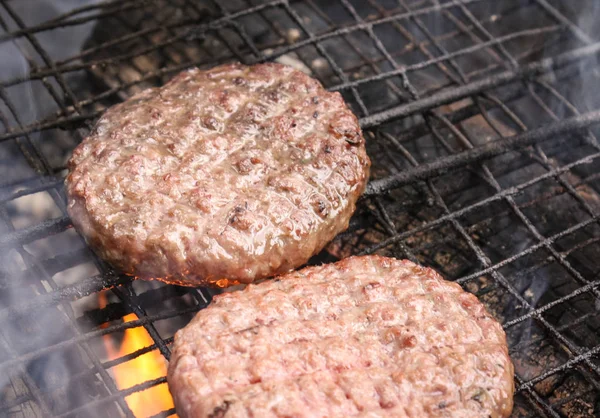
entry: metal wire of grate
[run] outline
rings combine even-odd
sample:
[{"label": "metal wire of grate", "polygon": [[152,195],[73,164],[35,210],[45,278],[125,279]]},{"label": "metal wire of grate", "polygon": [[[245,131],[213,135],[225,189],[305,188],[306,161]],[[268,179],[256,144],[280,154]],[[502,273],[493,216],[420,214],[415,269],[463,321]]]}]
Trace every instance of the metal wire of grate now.
[{"label": "metal wire of grate", "polygon": [[[2,371],[0,409],[6,416],[134,416],[125,397],[165,383],[164,376],[120,390],[111,376],[115,367],[155,350],[168,360],[174,331],[210,302],[211,291],[131,281],[97,259],[71,227],[62,189],[66,158],[104,109],[191,66],[209,67],[236,59],[248,64],[272,60],[294,65],[320,79],[329,90],[341,92],[361,120],[373,164],[371,181],[348,231],[338,236],[314,262],[373,252],[411,259],[433,267],[477,296],[504,325],[516,371],[515,416],[597,416],[600,412],[600,277],[600,175],[600,146],[596,137],[600,120],[597,61],[600,47],[597,34],[584,21],[597,17],[593,0],[580,2],[578,11],[567,1],[533,0],[406,0],[266,1],[120,0],[74,8],[37,22],[23,20],[12,1],[0,0],[0,46],[10,45],[22,59],[27,72],[0,76],[0,218],[0,367]],[[118,340],[126,329],[145,328],[155,344],[115,359],[107,359],[101,342],[106,335]],[[48,52],[47,36],[80,26],[92,28],[78,53],[55,56]],[[44,111],[32,112],[17,99],[21,91],[35,92],[35,101],[47,104]],[[125,322],[122,317],[132,312],[139,319]],[[99,305],[99,295],[106,295],[108,304]],[[156,416],[174,415],[172,408]],[[48,209],[37,214],[41,201]]]}]

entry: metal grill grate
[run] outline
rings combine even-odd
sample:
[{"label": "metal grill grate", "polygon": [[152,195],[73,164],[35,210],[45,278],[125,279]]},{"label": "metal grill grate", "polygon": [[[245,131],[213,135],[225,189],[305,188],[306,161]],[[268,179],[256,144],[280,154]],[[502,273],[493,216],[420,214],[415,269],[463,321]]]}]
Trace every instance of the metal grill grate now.
[{"label": "metal grill grate", "polygon": [[[276,1],[117,0],[73,9],[37,22],[24,22],[14,2],[0,0],[0,44],[14,49],[27,72],[1,77],[0,84],[0,217],[0,362],[2,390],[0,409],[2,416],[134,416],[123,398],[131,394],[166,382],[164,376],[120,391],[111,376],[111,368],[156,349],[168,360],[174,331],[211,300],[209,291],[130,281],[96,259],[73,230],[65,211],[62,181],[65,159],[103,109],[148,86],[161,84],[176,72],[193,65],[209,67],[236,59],[248,64],[277,59],[311,72],[330,90],[340,91],[362,121],[373,165],[371,181],[347,232],[340,235],[314,262],[373,252],[414,260],[433,267],[475,294],[504,325],[517,371],[515,416],[598,416],[600,412],[600,277],[600,175],[600,148],[596,136],[600,115],[600,101],[594,90],[600,76],[596,67],[600,46],[597,33],[586,32],[570,2],[543,0],[396,0]],[[100,344],[104,335],[121,336],[124,329],[144,327],[156,344],[115,360],[106,360]],[[89,37],[78,53],[54,56],[42,39],[69,29],[92,27]],[[594,0],[580,1],[577,6],[595,20]],[[24,90],[33,96],[24,108],[15,98]],[[50,209],[35,215],[36,203],[42,199]],[[98,294],[108,295],[108,305],[98,306]],[[127,313],[136,313],[138,321],[121,322]],[[32,113],[31,102],[47,104]],[[157,416],[175,414],[171,409]]]}]

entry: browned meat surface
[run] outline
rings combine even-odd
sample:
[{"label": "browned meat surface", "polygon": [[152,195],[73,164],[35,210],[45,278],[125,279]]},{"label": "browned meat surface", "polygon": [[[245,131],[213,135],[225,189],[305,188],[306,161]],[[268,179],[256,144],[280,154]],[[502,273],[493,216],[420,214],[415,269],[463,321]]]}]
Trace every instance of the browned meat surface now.
[{"label": "browned meat surface", "polygon": [[167,380],[180,417],[262,417],[508,417],[512,409],[513,371],[503,330],[473,295],[465,292],[456,284],[445,281],[434,271],[409,262],[376,256],[350,257],[335,264],[307,268],[264,283],[249,286],[243,291],[220,295],[176,335]]},{"label": "browned meat surface", "polygon": [[99,255],[129,274],[187,285],[210,285],[225,286],[239,282],[243,283],[285,272],[303,264],[338,233],[346,229],[356,201],[366,185],[370,163],[358,122],[338,93],[326,92],[319,82],[292,68],[276,64],[263,64],[250,67],[233,64],[202,71],[195,69],[181,73],[162,88],[149,89],[106,111],[90,135],[76,148],[70,161],[66,187],[69,202],[68,209],[75,226]]}]

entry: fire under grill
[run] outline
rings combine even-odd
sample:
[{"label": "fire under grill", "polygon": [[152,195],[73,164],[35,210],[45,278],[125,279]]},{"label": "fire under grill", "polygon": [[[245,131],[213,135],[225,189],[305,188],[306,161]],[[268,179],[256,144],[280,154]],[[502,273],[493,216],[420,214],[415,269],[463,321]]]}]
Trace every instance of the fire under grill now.
[{"label": "fire under grill", "polygon": [[[505,328],[516,371],[515,417],[600,416],[600,145],[597,138],[600,115],[600,51],[599,6],[596,1],[538,0],[313,0],[297,1],[131,0],[77,2],[0,1],[0,135],[0,417],[171,416],[176,412],[167,404],[142,412],[132,405],[134,397],[167,385],[163,370],[125,385],[116,378],[122,368],[154,353],[156,361],[168,360],[174,333],[210,302],[215,291],[136,281],[119,274],[94,256],[74,230],[66,213],[63,186],[66,159],[104,109],[191,66],[206,68],[233,60],[249,64],[272,60],[295,66],[318,78],[328,89],[340,92],[359,117],[373,164],[370,183],[349,228],[311,262],[333,261],[354,254],[376,253],[414,260],[432,267],[477,296]],[[135,329],[146,337],[127,353],[119,348]]]}]

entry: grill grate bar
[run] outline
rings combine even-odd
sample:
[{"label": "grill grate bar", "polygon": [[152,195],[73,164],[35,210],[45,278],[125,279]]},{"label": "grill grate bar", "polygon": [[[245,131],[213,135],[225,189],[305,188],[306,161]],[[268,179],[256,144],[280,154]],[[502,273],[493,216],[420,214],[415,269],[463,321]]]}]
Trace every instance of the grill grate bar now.
[{"label": "grill grate bar", "polygon": [[[170,24],[158,25],[131,33],[111,40],[96,47],[92,47],[82,50],[80,54],[57,62],[58,71],[67,72],[89,69],[89,65],[68,65],[68,63],[81,60],[86,57],[110,48],[121,44],[125,42],[139,38],[144,38],[156,32],[164,30],[170,31],[179,27],[189,24],[193,24],[195,20],[184,20],[174,24]],[[127,58],[133,58],[144,54],[137,53],[135,54],[121,55],[115,60],[114,58],[94,61],[95,65],[109,64]],[[183,36],[178,37],[175,35],[160,43],[162,47],[171,45],[175,41],[186,38]],[[32,74],[29,74],[28,79],[35,79],[44,74],[42,71],[48,71],[46,70],[40,70]],[[7,82],[9,83],[19,83],[21,80],[16,78]]]},{"label": "grill grate bar", "polygon": [[[377,196],[372,199],[375,204],[377,211],[371,211],[375,216],[379,223],[383,225],[388,235],[393,236],[396,230],[396,227],[388,212],[385,208],[381,201],[381,196]],[[396,244],[399,249],[404,257],[418,264],[418,260],[415,254],[410,250],[406,244],[400,241]]]},{"label": "grill grate bar", "polygon": [[[77,265],[81,262],[92,257],[91,250],[84,248],[39,261],[42,268],[51,276],[59,272]],[[37,271],[33,268],[26,268],[19,274],[10,277],[4,276],[0,285],[0,289],[10,291],[25,287],[33,283],[37,280]]]},{"label": "grill grate bar", "polygon": [[[414,86],[409,81],[406,71],[402,71],[402,70],[396,61],[385,47],[382,42],[375,34],[372,27],[366,27],[364,30],[375,45],[376,49],[382,54],[386,61],[390,63],[395,70],[399,70],[401,71],[400,75],[402,79],[402,86],[410,96],[412,100],[418,99],[418,94]],[[342,4],[351,14],[358,24],[365,23],[358,15],[350,3],[346,0],[341,0]],[[396,20],[394,23],[399,26],[400,26]],[[344,80],[346,85],[348,83]]]},{"label": "grill grate bar", "polygon": [[[155,350],[159,348],[157,344],[155,343],[151,345],[137,350],[133,352],[128,354],[111,360],[103,363],[103,367],[107,369],[124,363],[130,360],[137,358],[142,355]],[[173,337],[170,337],[163,340],[167,345],[171,345],[173,342]]]},{"label": "grill grate bar", "polygon": [[372,77],[364,78],[332,87],[332,90],[337,91],[390,78],[399,75],[403,75],[409,72],[413,72],[424,69],[430,66],[441,63],[479,51],[494,46],[501,46],[503,43],[521,38],[532,36],[537,36],[547,33],[555,33],[565,29],[559,25],[552,25],[543,27],[516,32],[471,46],[451,53],[447,52],[437,57],[433,57],[427,60],[383,73],[378,74]]},{"label": "grill grate bar", "polygon": [[[378,68],[375,61],[367,57],[354,42],[352,42],[347,33],[340,36],[350,48],[352,48],[355,53],[359,55],[362,61],[366,63],[375,73],[379,72]],[[386,61],[392,64],[396,68],[397,64],[394,59],[381,43],[370,28],[365,30],[370,38],[375,44],[378,51],[382,53],[383,57],[380,62]],[[357,13],[353,6],[346,1],[342,0],[342,4],[349,12],[357,23],[364,22]],[[386,85],[397,95],[406,101],[408,98],[405,93],[400,90],[391,80],[386,80]],[[318,14],[332,26],[334,26],[334,24],[328,16],[321,12],[312,0],[309,0],[308,3],[314,11]]]},{"label": "grill grate bar", "polygon": [[[89,70],[90,66],[97,65],[104,65],[113,64],[143,55],[154,51],[158,48],[168,46],[178,41],[185,39],[186,35],[180,34],[132,53],[125,53],[108,58],[95,60],[90,62],[65,65],[54,68],[42,68],[37,71],[29,73],[27,76],[17,77],[1,82],[0,85],[8,87],[20,84],[29,81],[41,79],[48,77],[53,77],[59,74],[63,74],[85,70]],[[150,31],[142,31],[139,37],[145,37]],[[191,19],[182,23],[190,25],[195,21]],[[155,31],[163,30],[163,27],[157,27]]]},{"label": "grill grate bar", "polygon": [[520,384],[515,390],[520,391],[525,390],[531,388],[536,384],[555,374],[559,373],[561,371],[572,368],[576,365],[586,360],[590,360],[594,356],[600,353],[600,344],[592,349],[585,352],[571,359],[562,365],[558,367],[551,369],[536,377],[526,382]]},{"label": "grill grate bar", "polygon": [[[366,128],[374,127],[394,118],[404,117],[464,98],[511,82],[521,78],[544,74],[557,68],[594,55],[600,51],[600,42],[567,52],[552,58],[546,58],[515,70],[511,70],[432,95],[361,119],[361,127]],[[49,121],[34,123],[22,129],[6,132],[0,135],[0,141],[6,141],[26,134],[55,128],[68,127],[74,124],[93,119],[102,112],[97,112],[55,118]],[[401,74],[404,70],[400,69],[332,87],[333,91],[356,87],[361,84],[377,81]],[[137,53],[131,53],[105,60],[98,60],[91,63],[74,65],[66,69],[59,69],[59,71],[77,71],[87,69],[91,65],[99,65],[124,59],[137,55]],[[145,80],[156,76],[176,72],[188,67],[190,62],[173,68],[163,69],[155,73],[148,74]],[[32,74],[22,82],[54,75],[50,70],[42,73]],[[165,41],[143,50],[149,52],[155,49],[170,44]],[[120,90],[118,87],[103,93],[100,98],[107,97]],[[438,63],[437,59],[428,60],[428,66]],[[0,85],[9,86],[13,82],[5,82]],[[121,88],[140,83],[136,81]],[[462,54],[448,54],[453,58]],[[544,30],[556,30],[556,26]]]},{"label": "grill grate bar", "polygon": [[[59,107],[64,107],[63,102],[54,88],[48,81],[45,77],[41,81],[48,92],[54,101]],[[26,50],[20,46],[17,42],[13,41],[12,44],[18,48],[30,67],[35,71],[38,69],[37,63],[31,58]],[[5,20],[0,16],[0,26],[6,33],[9,29]],[[6,131],[10,130],[10,123],[2,114],[2,121]],[[5,90],[3,87],[1,90],[3,95],[2,99],[7,102]],[[9,109],[14,116],[13,109]]]},{"label": "grill grate bar", "polygon": [[[584,293],[588,292],[597,288],[600,284],[600,280],[595,280],[581,287],[567,295],[553,301],[541,307],[531,311],[502,325],[506,328],[509,328],[527,319],[529,319],[547,311],[553,307],[563,303],[576,297]],[[597,219],[594,219],[590,221],[597,221]],[[587,225],[592,222],[586,222]]]},{"label": "grill grate bar", "polygon": [[[494,41],[496,39],[482,24],[471,12],[470,10],[463,5],[460,5],[460,10],[467,18],[477,29],[480,32],[490,41]],[[502,43],[495,43],[494,46],[501,53],[499,54],[506,58],[505,66],[507,67],[518,68],[518,63],[507,50]]]},{"label": "grill grate bar", "polygon": [[[474,250],[484,266],[489,263],[481,250],[479,250],[461,225],[454,219],[452,221],[453,226],[457,229],[463,238],[466,239],[470,247]],[[536,315],[536,318],[544,325],[561,341],[567,343],[570,349],[575,349],[576,353],[579,352],[578,348],[569,342],[546,321]],[[514,211],[518,214],[521,219],[528,227],[533,227],[529,220],[525,218],[517,207],[512,199],[510,199],[509,203]],[[522,302],[526,304],[525,300],[519,297],[520,295],[513,289],[512,289],[506,280],[502,278],[501,283],[510,290],[513,295],[519,298]],[[492,273],[492,277],[499,281],[501,277],[495,269]],[[460,132],[456,131],[450,123],[449,127],[455,135],[459,137],[461,136]],[[590,363],[588,359],[585,359],[587,364],[592,368],[597,371],[593,364]],[[531,391],[530,386],[521,386],[529,391]],[[496,182],[496,187],[497,191],[501,191],[499,187]],[[438,200],[443,204],[443,200],[439,196]],[[484,168],[491,177],[491,173],[486,169],[484,164]],[[587,379],[592,381],[597,386],[599,385],[592,379]],[[444,140],[441,136],[437,135],[439,140]],[[546,405],[545,409],[552,408]],[[539,233],[535,230],[537,236],[539,237]],[[554,370],[555,373],[561,370]],[[447,209],[445,213],[449,213]]]},{"label": "grill grate bar", "polygon": [[87,341],[97,337],[106,335],[132,328],[143,326],[149,323],[171,318],[178,317],[185,314],[194,313],[204,308],[207,305],[198,305],[179,310],[172,310],[158,314],[150,315],[145,316],[137,320],[125,322],[121,324],[114,325],[101,329],[87,332],[71,339],[67,340],[36,350],[27,353],[4,361],[0,362],[0,370],[4,371],[9,368],[30,361],[39,357],[76,344]]},{"label": "grill grate bar", "polygon": [[[288,2],[284,2],[283,6],[286,11],[292,18],[298,27],[308,36],[310,43],[315,46],[320,55],[324,57],[331,67],[336,75],[345,83],[349,81],[343,70],[340,67],[333,59],[332,57],[318,40],[314,40],[316,38],[308,28],[299,15],[290,7]],[[361,110],[362,114],[366,115],[370,114],[365,104],[359,94],[356,88],[351,87],[350,89],[353,96]]]},{"label": "grill grate bar", "polygon": [[[145,311],[140,305],[137,297],[132,287],[131,281],[127,281],[123,286],[112,289],[113,293],[117,295],[125,304],[131,308],[138,318],[143,318],[147,317],[147,313]],[[167,347],[167,343],[163,340],[152,322],[148,322],[143,325],[157,346],[159,350],[168,362],[171,353],[169,348]]]},{"label": "grill grate bar", "polygon": [[[561,417],[549,404],[543,401],[543,400],[536,391],[530,389],[525,392],[525,396],[527,400],[533,407],[536,411],[539,416],[551,416],[557,418]],[[515,375],[515,382],[519,385],[523,384],[521,378],[517,375]]]},{"label": "grill grate bar", "polygon": [[[400,151],[403,156],[407,159],[412,167],[416,167],[419,165],[417,161],[407,149],[403,146],[401,142],[388,133],[381,131],[377,133],[389,141],[394,145],[396,149]],[[427,187],[426,183],[422,180],[417,180],[414,184],[418,188],[419,192],[425,194],[427,202],[433,204],[433,198],[430,191]],[[400,172],[404,169],[398,163],[395,159],[391,159],[391,163],[395,166],[398,172]],[[386,143],[382,141],[382,145]]]},{"label": "grill grate bar", "polygon": [[[592,317],[600,315],[600,313],[596,312],[589,312],[585,314],[573,321],[558,327],[555,329],[560,332],[565,331],[572,327],[576,327],[576,326],[584,323]],[[543,342],[544,338],[540,336],[540,337],[533,339],[529,341],[522,341],[516,344],[512,347],[510,349],[511,352],[519,352],[517,351],[523,349],[530,345],[539,344]]]},{"label": "grill grate bar", "polygon": [[[116,6],[119,10],[112,10],[106,13],[109,17],[118,12],[122,12],[143,7],[145,0],[108,0],[100,4],[92,4],[85,6],[80,6],[62,14],[57,18],[48,20],[46,23],[54,23],[63,21],[70,17],[76,16],[88,12],[100,9],[105,9],[111,6]],[[86,16],[92,19],[91,22],[105,16],[104,14],[101,13],[90,16]],[[139,3],[139,5],[135,4],[131,5],[128,3]],[[89,22],[86,21],[82,23]]]},{"label": "grill grate bar", "polygon": [[65,413],[54,416],[58,418],[70,417],[77,413],[93,407],[104,405],[112,401],[116,401],[124,399],[125,397],[134,393],[143,391],[152,387],[165,383],[167,381],[166,377],[162,377],[155,379],[138,384],[126,389],[120,390],[106,397],[94,400],[71,410]]},{"label": "grill grate bar", "polygon": [[316,42],[320,42],[359,30],[364,30],[375,26],[400,20],[406,20],[414,16],[426,15],[446,9],[457,7],[462,3],[468,4],[481,2],[485,0],[451,0],[449,2],[416,10],[412,12],[392,14],[382,18],[371,21],[365,21],[353,25],[342,27],[338,29],[319,35],[303,40],[297,41],[292,45],[275,50],[269,57],[275,58]]},{"label": "grill grate bar", "polygon": [[543,74],[551,71],[556,68],[570,63],[580,59],[592,56],[600,52],[600,42],[567,52],[552,58],[548,58],[526,65],[515,70],[510,70],[448,90],[437,93],[417,101],[398,106],[362,119],[360,124],[364,129],[380,125],[392,119],[405,117],[453,102],[475,94],[501,86],[517,80]]},{"label": "grill grate bar", "polygon": [[[62,15],[56,19],[50,20],[38,25],[33,25],[27,28],[23,28],[4,34],[0,38],[0,42],[4,42],[8,40],[16,39],[30,34],[34,35],[39,33],[53,30],[66,28],[72,26],[77,26],[107,17],[113,16],[121,12],[136,10],[144,7],[148,0],[122,0],[119,7],[113,8],[112,10],[95,14],[67,20],[68,15]],[[71,17],[89,10],[88,7],[84,6],[74,10],[70,13]],[[101,8],[101,5],[97,5],[95,9]],[[139,4],[130,5],[126,3],[137,3]],[[115,0],[113,3],[117,3]]]},{"label": "grill grate bar", "polygon": [[[225,17],[229,19],[234,29],[249,48],[254,56],[260,59],[264,59],[264,54],[260,51],[252,40],[247,33],[243,26],[239,24],[231,18],[231,13],[229,13],[226,7],[218,2],[212,1],[217,7]],[[228,41],[223,37],[219,37],[223,42],[229,46],[229,48],[233,50],[242,62],[246,61],[245,57],[238,52],[228,44]],[[195,7],[194,3],[186,0],[186,4],[189,4],[193,7]]]},{"label": "grill grate bar", "polygon": [[372,181],[368,184],[365,196],[380,194],[395,188],[412,183],[416,180],[422,180],[441,175],[459,167],[496,156],[511,150],[522,148],[533,144],[588,127],[600,122],[600,111],[593,111],[582,115],[573,117],[510,137],[502,140],[484,144],[474,148],[444,157],[438,159],[430,163],[422,164],[417,168],[407,170],[385,178]]},{"label": "grill grate bar", "polygon": [[28,196],[39,192],[62,187],[65,181],[61,179],[59,180],[51,181],[35,186],[30,187],[11,194],[5,197],[0,197],[0,204],[6,203],[13,200],[17,199],[21,197]]},{"label": "grill grate bar", "polygon": [[[96,21],[104,17],[110,17],[127,10],[144,7],[147,0],[123,0],[123,2],[139,3],[138,5],[126,6],[124,3],[121,9],[113,9],[107,12],[86,16],[80,18],[63,21],[59,20],[48,21],[37,25],[33,25],[23,29],[18,29],[0,36],[0,43],[13,39],[22,37],[29,34],[33,35],[38,33],[57,29],[61,29],[70,26],[78,26],[85,23]],[[275,0],[232,14],[228,18],[217,19],[209,25],[201,25],[195,30],[189,33],[189,36],[195,36],[208,29],[218,27],[229,20],[253,14],[260,10],[282,4],[285,0]],[[156,28],[157,31],[162,28]],[[75,9],[80,11],[83,9]]]},{"label": "grill grate bar", "polygon": [[[103,49],[108,45],[118,45],[128,40],[144,37],[151,33],[169,29],[173,29],[184,26],[190,26],[189,30],[184,33],[178,34],[131,53],[128,53],[78,64],[65,65],[66,62],[79,60],[93,52],[97,52],[101,48],[86,50],[81,54],[68,60],[58,62],[58,66],[45,68],[31,73],[23,77],[17,77],[1,82],[0,85],[7,87],[29,81],[51,77],[61,76],[62,74],[84,70],[89,70],[91,66],[113,64],[148,53],[182,40],[192,41],[199,38],[207,32],[230,26],[235,27],[240,25],[235,23],[235,19],[283,4],[285,0],[277,0],[259,5],[246,10],[228,15],[212,21],[208,24],[199,25],[194,28],[190,28],[197,23],[195,19],[185,19],[173,25],[159,25],[130,34],[113,40],[109,43],[103,45]],[[0,36],[0,42],[2,42],[2,36]]]},{"label": "grill grate bar", "polygon": [[[58,72],[56,66],[53,61],[32,34],[27,31],[24,35],[28,42],[33,46],[35,50],[40,56],[46,65],[51,68],[60,87],[78,112],[80,111],[79,105],[77,103],[77,98],[67,84],[62,73]],[[7,1],[8,0],[0,0],[0,3],[13,20],[19,27],[21,29],[26,29],[26,26],[20,17],[14,11]]]},{"label": "grill grate bar", "polygon": [[72,225],[69,217],[65,215],[64,217],[44,221],[31,227],[20,229],[10,233],[0,236],[0,248],[5,248],[16,245],[20,245],[53,235],[64,231]]},{"label": "grill grate bar", "polygon": [[535,0],[535,2],[551,16],[562,24],[569,28],[570,31],[580,40],[585,43],[590,44],[594,42],[589,36],[578,27],[574,24],[554,7],[545,0]]},{"label": "grill grate bar", "polygon": [[[600,157],[600,153],[595,153],[544,174],[534,178],[517,186],[505,189],[501,192],[468,206],[456,211],[449,215],[444,215],[432,221],[423,224],[409,231],[404,232],[385,240],[362,251],[361,255],[373,253],[378,250],[394,243],[399,240],[402,240],[416,233],[426,231],[454,218],[463,216],[467,213],[491,203],[502,199],[507,195],[514,195],[539,182],[552,177],[558,174],[566,172],[579,165],[586,164],[595,159]],[[475,274],[459,279],[460,281],[466,282],[475,278]],[[485,275],[488,271],[482,270],[477,273],[477,275]],[[510,259],[506,259],[501,263],[508,264]],[[566,235],[563,230],[561,236]]]},{"label": "grill grate bar", "polygon": [[[123,356],[102,363],[101,367],[106,370],[127,362],[157,349],[158,347],[156,343],[152,344],[152,345],[142,348]],[[70,382],[76,382],[81,379],[92,375],[96,372],[97,368],[94,367],[76,374],[72,375]],[[48,391],[55,391],[64,387],[69,382],[60,382]],[[17,402],[15,401],[10,404],[4,405],[1,408],[6,408],[14,404],[24,403],[23,401]],[[164,340],[169,346],[173,341],[173,336]]]},{"label": "grill grate bar", "polygon": [[[600,218],[590,218],[547,238],[529,247],[525,250],[487,268],[456,280],[457,283],[462,284],[466,283],[478,277],[489,273],[513,262],[542,248],[547,244],[555,241],[563,237],[573,233],[599,220]],[[590,287],[593,283],[593,282],[586,285],[586,287]],[[555,173],[552,173],[549,177]]]},{"label": "grill grate bar", "polygon": [[[282,0],[244,7],[231,12],[217,1],[212,2],[221,14],[208,23],[194,24],[181,20],[172,25],[164,15],[148,28],[136,30],[135,24],[130,25],[128,39],[146,39],[150,46],[105,60],[94,60],[79,65],[75,61],[124,42],[122,37],[61,61],[45,62],[46,68],[39,68],[30,59],[31,75],[8,81],[10,85],[40,80],[61,110],[41,122],[11,128],[7,117],[0,113],[5,129],[0,141],[16,139],[34,150],[31,155],[23,145],[19,150],[41,174],[52,176],[61,169],[51,167],[26,135],[60,127],[72,129],[97,117],[101,112],[87,106],[123,93],[126,88],[170,74],[195,64],[207,64],[205,59],[195,61],[176,42],[200,38],[209,33],[228,48],[229,57],[215,58],[207,48],[204,52],[214,64],[235,57],[246,63],[264,62],[267,42],[254,41],[238,18],[259,15],[279,38],[269,59],[293,52],[310,68],[300,49],[308,45],[326,60],[340,83],[330,89],[351,94],[362,113],[361,126],[375,139],[371,146],[389,150],[392,172],[370,183],[361,206],[371,223],[359,220],[350,232],[362,240],[368,227],[385,237],[374,244],[369,238],[364,254],[394,245],[393,252],[418,262],[425,249],[447,244],[454,248],[452,236],[419,245],[407,239],[447,224],[467,246],[463,253],[476,258],[475,266],[464,268],[457,281],[464,285],[491,272],[493,289],[505,289],[527,312],[503,321],[506,330],[533,318],[551,338],[545,338],[568,359],[528,379],[516,377],[518,392],[539,415],[560,416],[569,398],[551,399],[537,392],[536,385],[549,377],[573,369],[598,390],[598,369],[592,361],[600,346],[581,348],[564,334],[571,326],[555,326],[542,316],[555,307],[596,292],[600,281],[582,274],[566,257],[600,241],[596,236],[561,247],[558,240],[599,224],[599,217],[578,190],[579,185],[590,185],[600,176],[592,174],[572,183],[565,174],[600,159],[600,147],[591,129],[600,121],[600,110],[582,113],[552,86],[573,77],[580,65],[597,58],[600,46],[545,0],[531,1],[558,22],[494,37],[468,7],[485,3],[481,0],[450,1],[442,4],[422,1],[411,4],[412,11],[403,0],[391,11],[372,0],[368,2],[380,15],[363,17],[348,0],[339,3],[354,21],[341,28],[311,0],[307,5],[329,25],[324,32],[314,31],[297,4]],[[19,307],[16,303],[0,311],[0,318],[34,314],[42,307],[68,306],[68,302],[113,286],[120,304],[138,316],[138,320],[78,335],[73,339],[0,362],[1,371],[14,368],[27,378],[24,363],[75,344],[84,349],[89,340],[130,328],[144,326],[155,343],[109,362],[97,363],[72,377],[77,380],[98,372],[106,374],[110,368],[157,348],[168,360],[172,338],[163,339],[153,325],[156,321],[194,312],[206,306],[209,298],[201,291],[193,293],[197,306],[150,316],[144,309],[144,298],[133,290],[130,277],[116,275],[92,255],[100,273],[73,285],[53,289]],[[56,78],[58,83],[67,72],[87,70],[95,63],[114,65],[159,50],[169,67],[144,72],[139,80],[128,82],[119,76],[119,85],[78,101],[62,89],[71,106],[67,106],[46,78]],[[502,214],[515,215],[536,240],[517,254],[493,263],[482,249],[494,244],[473,237],[478,230],[494,223],[498,213],[466,226],[466,215],[501,200],[509,205]],[[63,216],[0,236],[0,249],[22,245],[66,231],[71,225],[64,209],[60,179],[29,178],[3,186],[0,206],[18,198],[48,191],[57,202]],[[146,1],[128,0],[76,9],[56,19],[0,35],[0,43],[22,37],[33,45],[34,33],[115,16],[127,10],[145,9]],[[543,235],[523,210],[556,195],[572,198],[591,217],[559,232]],[[539,307],[526,300],[513,282],[551,264],[561,265],[578,285]],[[479,177],[493,195],[451,210],[450,197],[443,197],[437,178],[460,169]],[[518,67],[519,62],[544,50],[540,49],[512,55],[507,51],[509,43],[543,36],[559,39],[566,34],[571,34],[588,45]],[[513,186],[501,187],[485,161],[511,151],[546,171]],[[405,212],[422,221],[417,227],[396,219],[394,211],[386,209],[387,192],[409,185],[441,215],[433,217]],[[83,249],[77,253],[34,262],[18,277],[8,277],[3,288],[34,285],[37,269],[48,278],[90,253]],[[397,29],[425,59],[403,67],[395,60],[407,51],[389,51],[373,29],[386,23]],[[594,150],[570,163],[560,163],[538,145],[551,139],[553,146],[574,138]],[[383,111],[375,112],[359,88],[381,80],[400,100]],[[122,405],[127,395],[165,382],[164,377],[124,390],[113,390],[109,396],[84,404],[60,416],[70,416],[117,400]],[[554,123],[529,130],[513,104],[525,99],[534,101]],[[480,114],[500,139],[474,146],[462,122]],[[283,47],[285,35],[265,12],[285,12],[307,38]],[[440,70],[449,81],[420,93],[407,77],[429,67]],[[413,157],[413,142],[429,134],[445,157],[424,163]],[[341,65],[324,42],[335,39],[346,43],[359,58],[359,64]],[[539,250],[548,251],[549,257],[507,277],[499,269]],[[492,63],[465,75],[456,61],[479,52],[490,56]],[[421,19],[436,13],[444,16],[459,29],[433,34]],[[549,192],[517,204],[515,197],[545,180],[553,180],[558,184]],[[365,33],[380,56],[371,59],[348,35],[356,32]],[[568,108],[569,118],[558,117],[540,94],[548,93]],[[475,44],[450,52],[442,46],[444,40],[467,36]],[[502,113],[519,128],[509,136],[496,126],[496,112]],[[111,308],[88,317],[70,318],[73,328],[102,315],[120,316],[123,312]],[[34,386],[32,396],[22,396],[10,402],[15,405],[53,394]],[[352,68],[369,68],[374,75],[350,80],[347,75]],[[465,99],[473,102],[444,114],[438,107]],[[390,133],[408,116],[415,116],[417,123],[399,132]],[[569,325],[585,324],[596,316],[577,314]],[[175,48],[186,62],[175,62],[162,48]],[[162,30],[167,37],[154,44],[149,35]],[[220,33],[220,29],[235,33],[242,46]],[[404,25],[421,30],[426,39],[414,36]],[[418,200],[402,202],[407,209],[423,203]],[[499,98],[489,92],[506,85]],[[170,409],[155,416],[168,416],[176,411]],[[408,170],[393,155],[406,159]],[[391,79],[400,76],[401,88]],[[430,45],[441,53],[430,53]]]}]

